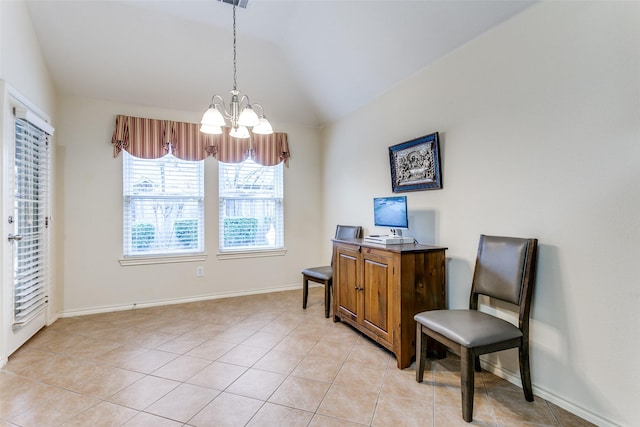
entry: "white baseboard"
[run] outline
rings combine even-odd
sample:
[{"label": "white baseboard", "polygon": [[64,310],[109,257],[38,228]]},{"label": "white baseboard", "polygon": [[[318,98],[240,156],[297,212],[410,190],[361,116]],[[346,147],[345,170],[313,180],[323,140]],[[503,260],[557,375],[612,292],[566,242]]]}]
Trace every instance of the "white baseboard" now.
[{"label": "white baseboard", "polygon": [[[600,416],[587,409],[577,405],[565,399],[546,389],[533,385],[533,390],[534,394],[596,425],[602,427],[622,427],[615,423]],[[481,364],[482,368],[495,375],[506,380],[515,385],[522,388],[522,385],[519,373],[515,373],[498,366],[491,362],[481,358]]]},{"label": "white baseboard", "polygon": [[142,303],[133,303],[118,305],[96,307],[88,309],[72,310],[66,310],[58,315],[62,318],[89,315],[120,311],[169,305],[210,300],[261,294],[301,289],[301,284],[296,284],[280,287],[249,290],[237,292],[231,292],[212,294],[193,297],[150,301]]},{"label": "white baseboard", "polygon": [[55,314],[50,317],[47,317],[46,327],[47,326],[49,326],[53,324],[60,316],[60,314],[58,313]]}]

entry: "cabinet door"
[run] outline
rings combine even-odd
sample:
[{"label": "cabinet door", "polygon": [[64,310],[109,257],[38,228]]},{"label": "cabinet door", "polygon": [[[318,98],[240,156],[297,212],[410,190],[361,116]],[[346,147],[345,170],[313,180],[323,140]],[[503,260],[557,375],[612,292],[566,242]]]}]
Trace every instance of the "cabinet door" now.
[{"label": "cabinet door", "polygon": [[334,262],[336,267],[335,271],[336,277],[333,278],[334,296],[336,303],[337,310],[340,315],[345,315],[355,321],[357,317],[357,301],[359,285],[359,264],[360,252],[356,250],[342,247],[337,247]]},{"label": "cabinet door", "polygon": [[393,257],[389,255],[381,252],[363,253],[363,283],[362,290],[363,294],[361,316],[360,321],[364,326],[389,343],[393,345],[392,304],[392,288],[394,281]]}]

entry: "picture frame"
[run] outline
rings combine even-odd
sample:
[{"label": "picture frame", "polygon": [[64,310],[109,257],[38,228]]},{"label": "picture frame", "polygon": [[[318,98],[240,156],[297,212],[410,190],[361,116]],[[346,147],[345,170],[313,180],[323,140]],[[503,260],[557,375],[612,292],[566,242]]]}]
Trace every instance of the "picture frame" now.
[{"label": "picture frame", "polygon": [[395,145],[389,147],[389,153],[392,187],[393,193],[402,192],[439,189],[442,188],[439,145],[439,137],[438,132],[430,134]]}]

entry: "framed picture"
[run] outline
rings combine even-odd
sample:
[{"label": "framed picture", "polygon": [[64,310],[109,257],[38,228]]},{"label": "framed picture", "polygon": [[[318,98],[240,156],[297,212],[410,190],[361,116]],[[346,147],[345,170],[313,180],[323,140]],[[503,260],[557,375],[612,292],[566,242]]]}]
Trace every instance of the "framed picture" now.
[{"label": "framed picture", "polygon": [[437,189],[441,189],[442,185],[440,164],[439,143],[438,132],[424,136],[389,147],[389,152],[391,173],[392,187],[393,192],[402,192]]}]

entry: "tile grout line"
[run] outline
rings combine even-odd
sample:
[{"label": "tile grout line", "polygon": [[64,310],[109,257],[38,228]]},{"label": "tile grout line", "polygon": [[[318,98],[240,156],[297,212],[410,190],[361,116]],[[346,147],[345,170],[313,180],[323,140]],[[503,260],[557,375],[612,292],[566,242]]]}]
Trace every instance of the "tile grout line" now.
[{"label": "tile grout line", "polygon": [[[191,312],[186,304],[175,310],[155,310],[144,313],[136,313],[136,316],[144,316],[145,325],[160,325],[160,327],[142,328],[134,328],[150,336],[144,339],[145,348],[128,342],[114,341],[104,337],[107,332],[100,332],[100,339],[76,333],[83,326],[79,323],[61,322],[56,329],[51,328],[52,338],[42,334],[42,341],[33,341],[30,348],[25,346],[25,358],[18,357],[13,365],[20,372],[33,372],[30,364],[44,362],[39,368],[44,376],[36,377],[23,375],[3,368],[0,372],[17,380],[5,380],[11,384],[20,384],[21,389],[31,384],[37,384],[55,391],[54,395],[42,401],[36,401],[37,406],[32,406],[26,411],[13,415],[11,419],[22,416],[28,412],[41,410],[46,404],[64,392],[97,400],[91,406],[73,415],[66,422],[87,413],[102,403],[130,409],[137,412],[123,424],[142,413],[147,415],[177,422],[185,426],[225,392],[243,397],[247,396],[226,391],[249,371],[253,370],[282,375],[282,381],[264,398],[255,399],[260,401],[260,405],[246,422],[248,424],[257,419],[259,413],[270,403],[277,406],[309,413],[311,417],[307,424],[312,424],[317,417],[326,417],[335,420],[349,420],[340,416],[326,415],[318,412],[322,404],[334,386],[347,387],[346,383],[342,384],[334,383],[342,370],[349,366],[347,362],[358,363],[355,359],[350,362],[349,358],[354,352],[363,338],[362,334],[350,329],[349,325],[343,325],[356,335],[345,356],[337,365],[336,372],[329,381],[323,381],[329,384],[313,411],[269,401],[289,378],[298,378],[316,381],[311,378],[301,377],[293,374],[314,350],[320,348],[321,343],[327,342],[329,346],[332,341],[324,339],[334,335],[331,323],[320,322],[311,315],[312,309],[304,314],[286,308],[294,298],[289,298],[290,301],[284,302],[275,309],[254,317],[252,312],[261,307],[255,299],[233,300],[248,302],[247,308],[238,309],[238,304],[230,306],[219,304],[211,306],[203,304],[190,305],[195,309]],[[172,393],[178,388],[187,385],[201,387],[218,392],[211,398],[185,422],[146,411],[151,407]],[[287,338],[305,337],[307,333],[315,342],[308,351],[298,357],[294,365],[285,373],[266,370],[254,367],[271,352],[277,352],[274,348]],[[108,399],[146,378],[153,378],[175,382],[174,386],[141,410],[125,405],[109,401]],[[152,351],[170,354],[173,358],[157,366],[150,372],[144,372],[122,367],[123,362],[119,360],[120,355],[124,356],[133,352],[125,351],[113,355],[112,362],[105,362],[98,360],[101,355],[128,346],[139,348],[145,352],[122,360],[134,360]],[[230,364],[244,369],[241,374],[220,390],[187,382],[214,363]],[[213,359],[188,355],[187,353],[209,341],[215,341],[214,337],[235,328],[241,328],[254,331],[238,343],[227,343],[234,345]],[[142,376],[104,398],[92,395],[88,388],[79,388],[78,384],[87,384],[117,370],[125,371]],[[177,380],[159,375],[158,371],[182,356],[209,362],[184,379]],[[181,352],[176,349],[172,351],[163,350],[159,348],[204,326],[210,326],[217,331],[213,335],[194,347]],[[78,322],[90,322],[95,325],[86,324],[93,330],[111,331],[120,336],[125,336],[116,329],[130,329],[134,319],[126,314],[106,317],[104,321],[96,320],[95,316],[90,319],[76,320]],[[263,332],[284,337],[269,348],[257,347],[243,343],[272,324],[275,331],[280,326],[282,330],[288,321],[295,321],[295,327],[291,328],[284,334],[280,332]],[[233,350],[242,345],[266,351],[261,356],[251,362],[249,366],[237,364],[232,361],[218,361]],[[87,368],[86,372],[104,371],[89,376],[76,384],[78,375],[65,379],[50,376],[47,372],[62,366],[67,370],[67,365],[80,366],[83,370],[85,364],[95,366],[101,369]],[[93,339],[105,343],[116,344],[115,348],[92,354],[85,354],[85,340],[79,348],[68,347],[67,343],[75,336]],[[382,370],[382,375],[369,421],[367,426],[373,426],[377,412],[381,407],[381,400],[386,396],[382,391],[392,369],[393,357],[388,357]],[[493,425],[497,427],[496,403],[499,408],[504,397],[497,400],[491,399],[487,382],[489,373],[480,372],[484,397],[488,402]],[[431,407],[432,411],[432,424],[436,426],[436,391],[433,387],[435,365],[431,364],[430,372],[432,387]],[[163,330],[171,322],[192,325],[181,333],[170,333]],[[562,426],[560,419],[547,400],[537,397],[544,403],[547,410],[553,416],[548,420],[556,426]],[[211,320],[219,316],[225,316],[225,311],[231,311],[233,320],[223,325]],[[513,394],[505,384],[491,381],[501,394]],[[447,362],[443,372],[457,374],[454,366]],[[165,341],[156,339],[158,333],[174,336]],[[448,400],[442,404],[445,409],[453,404],[454,400]],[[507,409],[509,409],[512,398],[508,396]],[[313,356],[325,357],[323,352]],[[52,378],[53,383],[45,382],[48,378]],[[118,322],[124,325],[113,328]],[[338,331],[337,338],[341,338],[341,331]],[[60,366],[60,360],[67,362]],[[97,347],[105,347],[96,342]],[[159,342],[151,347],[153,341]],[[0,420],[9,420],[0,416]],[[524,418],[513,418],[520,421]],[[247,327],[242,324],[256,326]],[[173,375],[170,371],[165,375]],[[516,413],[515,417],[523,417]],[[261,320],[262,316],[269,318]],[[71,332],[66,332],[67,326]],[[519,400],[513,403],[518,405]],[[255,328],[261,324],[260,329]],[[376,345],[375,341],[370,343]],[[51,350],[46,347],[58,350]]]}]

